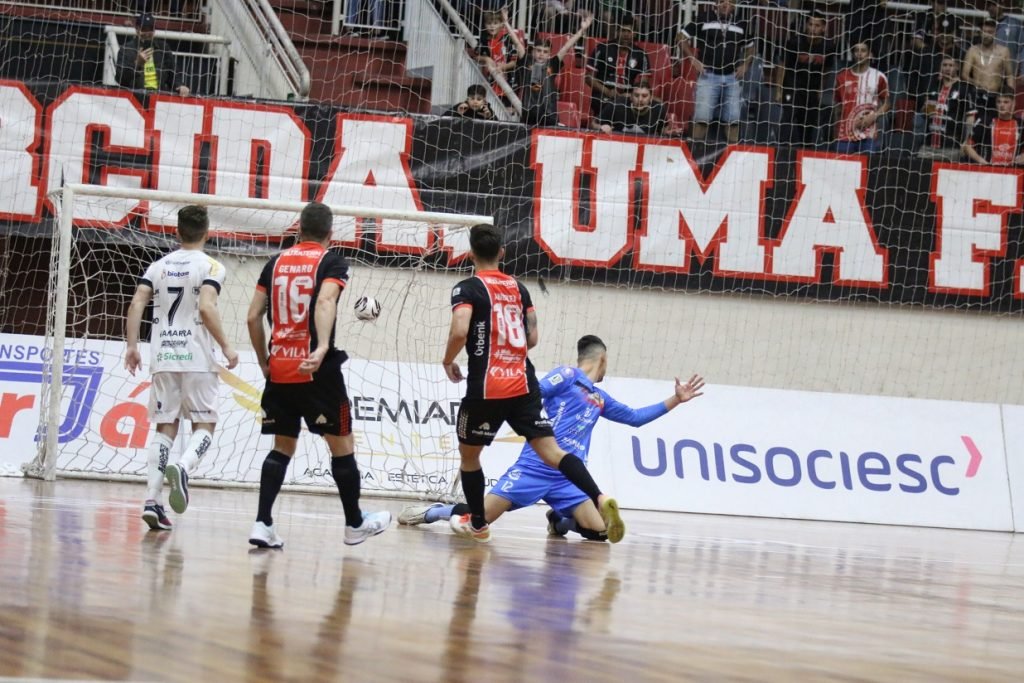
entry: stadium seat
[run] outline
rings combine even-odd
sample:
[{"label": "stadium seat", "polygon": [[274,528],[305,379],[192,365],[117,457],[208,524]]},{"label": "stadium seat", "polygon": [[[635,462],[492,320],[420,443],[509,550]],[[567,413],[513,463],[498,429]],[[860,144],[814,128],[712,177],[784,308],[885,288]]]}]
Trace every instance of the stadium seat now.
[{"label": "stadium seat", "polygon": [[580,112],[574,102],[559,101],[558,106],[558,120],[560,125],[570,128],[581,128],[581,119]]},{"label": "stadium seat", "polygon": [[655,95],[664,98],[660,93],[672,79],[672,69],[671,48],[667,45],[656,43],[638,43],[638,46],[646,52],[651,66],[651,86]]}]

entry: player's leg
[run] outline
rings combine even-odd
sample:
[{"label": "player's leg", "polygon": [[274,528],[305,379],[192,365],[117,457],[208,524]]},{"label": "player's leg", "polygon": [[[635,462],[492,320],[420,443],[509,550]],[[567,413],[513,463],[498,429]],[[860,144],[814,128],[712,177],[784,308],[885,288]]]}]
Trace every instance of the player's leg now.
[{"label": "player's leg", "polygon": [[180,408],[180,389],[178,382],[177,373],[159,372],[152,375],[150,392],[149,413],[150,420],[156,424],[156,430],[147,452],[147,489],[143,509],[142,518],[152,530],[167,530],[173,527],[166,515],[162,503],[162,488],[169,455],[178,431]]},{"label": "player's leg", "polygon": [[625,534],[625,527],[620,515],[618,505],[614,498],[604,495],[579,457],[561,449],[554,437],[550,421],[543,415],[541,398],[538,391],[516,399],[515,408],[509,412],[508,421],[515,431],[526,439],[545,463],[561,472],[568,480],[590,498],[600,512],[608,531],[609,541],[618,542]]},{"label": "player's leg", "polygon": [[559,484],[554,485],[543,499],[553,508],[546,513],[549,534],[563,536],[570,531],[578,533],[586,539],[603,541],[607,539],[606,524],[597,507],[583,492],[569,482],[563,479]]},{"label": "player's leg", "polygon": [[[399,524],[412,526],[456,519],[470,514],[467,503],[445,504],[440,502],[426,505],[407,506],[399,516]],[[513,504],[508,500],[489,492],[484,498],[485,516],[488,524],[492,524],[506,512],[513,508]]]},{"label": "player's leg", "polygon": [[283,540],[277,533],[273,522],[272,509],[284,481],[288,465],[296,450],[301,425],[299,414],[296,410],[299,400],[287,387],[268,381],[261,400],[261,406],[264,416],[261,428],[261,433],[274,435],[274,446],[263,462],[261,473],[257,516],[249,536],[249,543],[260,548],[283,548]]},{"label": "player's leg", "polygon": [[452,519],[458,521],[458,526],[452,523],[452,529],[459,535],[469,537],[482,543],[490,542],[490,530],[486,519],[485,498],[484,494],[486,482],[480,461],[480,454],[485,446],[464,443],[460,442],[459,448],[460,456],[460,478],[469,513]]},{"label": "player's leg", "polygon": [[546,463],[562,472],[569,481],[587,495],[594,504],[604,521],[610,542],[618,543],[625,534],[625,526],[622,520],[616,499],[602,493],[581,459],[573,454],[562,451],[553,437],[542,437],[530,441],[531,446]]},{"label": "player's leg", "polygon": [[176,513],[181,514],[185,512],[190,500],[188,479],[212,444],[212,438],[218,417],[217,407],[219,383],[216,373],[182,373],[182,412],[191,420],[192,433],[179,462],[168,465],[165,471],[165,476],[170,487],[169,504]]},{"label": "player's leg", "polygon": [[480,542],[488,542],[491,537],[486,519],[484,496],[486,482],[480,461],[480,455],[484,447],[492,442],[495,435],[505,420],[503,412],[507,406],[507,400],[464,399],[460,405],[457,422],[457,434],[459,441],[460,465],[460,477],[463,490],[470,513],[467,523],[461,530],[456,529],[457,533],[470,536]]},{"label": "player's leg", "polygon": [[304,418],[310,433],[320,434],[326,439],[331,455],[331,471],[339,493],[346,520],[344,544],[355,545],[386,530],[391,524],[391,513],[386,510],[363,514],[360,506],[361,478],[354,452],[354,438],[352,434],[350,406],[341,369],[342,355],[336,353],[326,359],[315,375],[310,391],[310,404]]}]

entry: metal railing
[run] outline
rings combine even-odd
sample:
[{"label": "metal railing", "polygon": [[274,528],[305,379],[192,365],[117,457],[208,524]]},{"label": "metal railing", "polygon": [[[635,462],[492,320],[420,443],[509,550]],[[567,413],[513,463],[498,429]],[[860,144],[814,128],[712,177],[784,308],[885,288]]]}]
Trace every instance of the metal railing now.
[{"label": "metal railing", "polygon": [[[194,59],[206,59],[217,63],[217,95],[229,95],[228,88],[229,65],[230,57],[229,48],[231,41],[224,37],[216,35],[171,31],[155,31],[155,37],[160,39],[211,45],[217,53],[212,55],[188,52],[174,52],[175,57],[186,57]],[[116,70],[117,59],[120,51],[120,42],[119,37],[136,35],[135,28],[108,25],[104,27],[105,41],[103,81],[105,85],[118,85]]]},{"label": "metal railing", "polygon": [[[331,31],[332,35],[338,35],[342,33],[342,28],[351,29],[376,31],[400,35],[402,30],[402,22],[399,16],[388,17],[387,13],[396,0],[333,0],[332,8]],[[367,24],[359,22],[359,9],[364,5],[372,23]],[[372,15],[378,12],[382,15],[376,18]]]},{"label": "metal railing", "polygon": [[[455,27],[465,44],[475,51],[479,41],[457,11],[448,0],[435,0],[437,6],[441,8]],[[489,75],[493,81],[501,90],[515,114],[517,119],[522,117],[522,103],[516,92],[501,73],[494,73]],[[505,109],[504,104],[494,97],[488,86],[490,104],[492,109],[496,114]],[[482,82],[486,84],[487,80],[478,66],[477,71],[480,73]],[[462,52],[466,59],[470,59],[463,50]],[[414,0],[406,0],[411,3]]]},{"label": "metal railing", "polygon": [[[116,16],[133,17],[138,14],[138,0],[100,0],[85,8],[83,0],[0,0],[0,5],[36,9],[74,12]],[[152,4],[154,16],[159,20],[201,21],[204,14],[203,1],[181,2],[184,12],[172,11],[175,7],[170,0],[157,0]]]},{"label": "metal railing", "polygon": [[310,91],[310,73],[268,0],[217,0],[209,5],[209,18],[211,30],[231,37],[231,56],[239,62],[236,72],[236,94],[275,99],[307,99]]}]

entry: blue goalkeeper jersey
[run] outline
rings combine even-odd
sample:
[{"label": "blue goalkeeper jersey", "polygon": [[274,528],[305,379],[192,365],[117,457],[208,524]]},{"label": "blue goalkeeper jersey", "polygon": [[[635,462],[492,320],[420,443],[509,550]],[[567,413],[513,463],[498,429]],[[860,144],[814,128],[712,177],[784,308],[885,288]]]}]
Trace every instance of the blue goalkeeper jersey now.
[{"label": "blue goalkeeper jersey", "polygon": [[[602,389],[597,387],[581,369],[573,367],[564,366],[555,368],[539,381],[544,408],[553,425],[556,439],[562,449],[577,456],[587,462],[592,432],[599,417],[603,417],[612,421],[636,427],[646,424],[668,412],[663,401],[637,410],[617,401]],[[528,442],[521,452],[517,466],[542,468],[550,472],[551,468],[543,462]]]}]

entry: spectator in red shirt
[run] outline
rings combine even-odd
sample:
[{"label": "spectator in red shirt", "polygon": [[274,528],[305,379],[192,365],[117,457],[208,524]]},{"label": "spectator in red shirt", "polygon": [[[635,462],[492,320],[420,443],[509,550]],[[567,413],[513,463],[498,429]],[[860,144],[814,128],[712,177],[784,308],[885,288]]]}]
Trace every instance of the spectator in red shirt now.
[{"label": "spectator in red shirt", "polygon": [[851,49],[855,64],[837,74],[835,86],[835,112],[838,116],[836,140],[836,151],[840,153],[872,153],[878,150],[878,129],[877,122],[890,108],[887,78],[882,72],[870,65],[872,52],[868,44],[860,42],[853,45]]},{"label": "spectator in red shirt", "polygon": [[1024,165],[1024,149],[1021,144],[1024,140],[1020,122],[1013,118],[1015,99],[1011,92],[1004,91],[996,97],[996,117],[988,121],[981,119],[976,123],[971,137],[963,143],[962,150],[970,159],[980,164],[999,166]]}]

